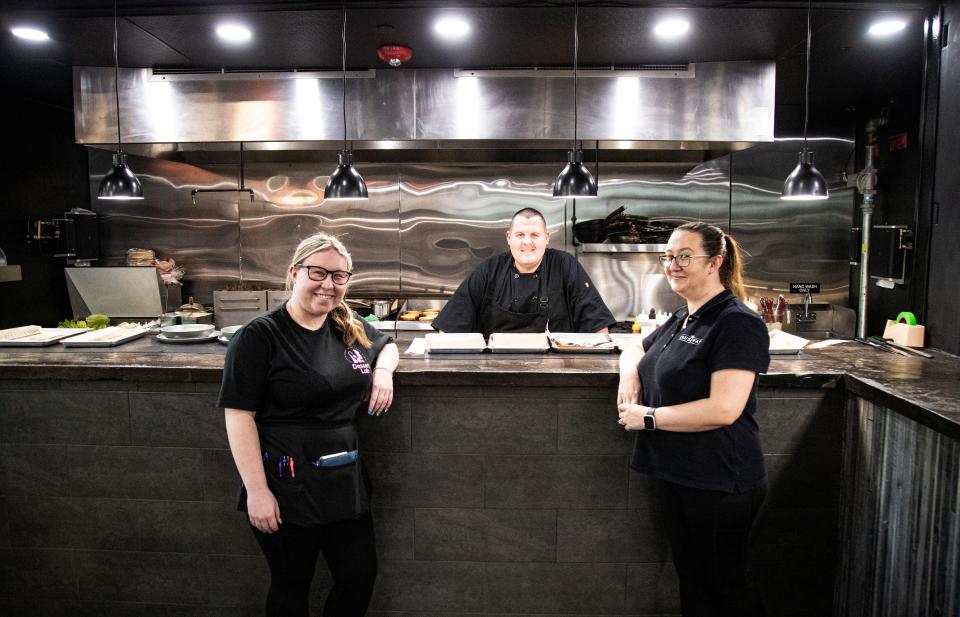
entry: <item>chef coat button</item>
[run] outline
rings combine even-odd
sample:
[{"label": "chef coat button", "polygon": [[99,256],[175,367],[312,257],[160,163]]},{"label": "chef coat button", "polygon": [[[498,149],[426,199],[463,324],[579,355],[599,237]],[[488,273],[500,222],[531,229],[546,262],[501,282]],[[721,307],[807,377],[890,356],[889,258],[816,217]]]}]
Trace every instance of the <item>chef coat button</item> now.
[{"label": "chef coat button", "polygon": [[517,273],[515,273],[514,276],[515,278],[519,278],[519,274]]},{"label": "chef coat button", "polygon": [[536,274],[535,273],[534,278],[538,278],[538,275]]}]

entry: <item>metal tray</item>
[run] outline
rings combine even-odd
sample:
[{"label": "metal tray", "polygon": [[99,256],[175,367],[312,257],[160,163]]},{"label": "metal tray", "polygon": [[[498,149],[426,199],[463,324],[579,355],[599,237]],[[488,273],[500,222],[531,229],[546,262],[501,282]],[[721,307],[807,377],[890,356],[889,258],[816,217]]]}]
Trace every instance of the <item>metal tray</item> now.
[{"label": "metal tray", "polygon": [[[64,339],[81,334],[89,330],[89,328],[41,328],[41,333],[36,335],[29,336],[22,339],[6,340],[0,341],[0,347],[37,347],[50,346],[62,341]],[[30,340],[37,336],[50,337],[40,340]]]},{"label": "metal tray", "polygon": [[614,343],[604,347],[592,346],[593,347],[582,346],[557,346],[553,341],[551,345],[554,351],[558,353],[587,354],[607,354],[616,352],[618,349]]},{"label": "metal tray", "polygon": [[67,338],[59,342],[66,347],[110,347],[120,345],[144,336],[149,333],[149,329],[136,329],[130,331],[130,333],[120,338],[107,341],[93,340],[86,338],[100,332],[99,330],[94,330],[75,337]]},{"label": "metal tray", "polygon": [[489,348],[492,353],[519,354],[544,354],[550,349],[538,347],[536,348]]}]

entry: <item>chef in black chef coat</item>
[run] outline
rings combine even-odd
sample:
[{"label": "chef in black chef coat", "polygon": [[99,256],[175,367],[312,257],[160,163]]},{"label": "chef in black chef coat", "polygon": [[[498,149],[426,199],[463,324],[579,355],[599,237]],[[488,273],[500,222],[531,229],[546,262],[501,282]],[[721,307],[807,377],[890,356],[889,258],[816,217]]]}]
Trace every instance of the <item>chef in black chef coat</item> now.
[{"label": "chef in black chef coat", "polygon": [[533,208],[525,208],[514,214],[506,238],[510,250],[484,260],[458,288],[433,323],[435,329],[446,332],[481,332],[485,337],[494,332],[606,332],[616,321],[587,274],[575,257],[565,252],[546,248],[550,238],[543,215]]}]

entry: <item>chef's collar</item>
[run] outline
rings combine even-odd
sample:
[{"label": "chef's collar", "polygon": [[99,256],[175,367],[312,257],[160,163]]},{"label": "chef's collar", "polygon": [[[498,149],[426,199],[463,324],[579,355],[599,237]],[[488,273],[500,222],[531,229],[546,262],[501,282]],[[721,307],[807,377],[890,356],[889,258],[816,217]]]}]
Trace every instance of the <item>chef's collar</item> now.
[{"label": "chef's collar", "polygon": [[511,262],[510,266],[510,270],[514,277],[512,278],[518,278],[521,276],[531,276],[539,278],[544,265],[543,260],[541,262],[538,266],[533,272],[525,273],[521,273],[517,268],[515,263]]},{"label": "chef's collar", "polygon": [[[705,304],[698,309],[695,313],[689,315],[688,323],[695,321],[709,312],[733,299],[733,294],[727,289],[725,289],[712,298]],[[688,309],[685,305],[675,311],[678,320],[683,320],[687,319],[688,313]]]}]

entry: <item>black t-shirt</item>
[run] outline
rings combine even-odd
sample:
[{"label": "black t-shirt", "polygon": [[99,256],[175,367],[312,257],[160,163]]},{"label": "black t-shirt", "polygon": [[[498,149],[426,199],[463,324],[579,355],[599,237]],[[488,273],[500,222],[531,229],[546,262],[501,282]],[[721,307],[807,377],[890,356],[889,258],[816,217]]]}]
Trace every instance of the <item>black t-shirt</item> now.
[{"label": "black t-shirt", "polygon": [[[765,325],[756,314],[725,290],[713,298],[687,320],[686,307],[680,309],[643,341],[645,353],[638,368],[642,385],[644,405],[655,407],[681,404],[709,397],[712,372],[727,369],[740,369],[761,373],[769,367],[769,339]],[[666,481],[696,488],[729,492],[741,492],[762,485],[765,479],[758,425],[754,417],[757,401],[757,377],[741,416],[731,425],[703,432],[641,431],[637,433],[632,465],[634,469]]]},{"label": "black t-shirt", "polygon": [[[491,322],[503,323],[506,314],[498,308],[519,313],[532,313],[542,311],[552,332],[595,332],[615,324],[615,320],[590,278],[576,258],[568,253],[547,248],[540,266],[534,273],[522,274],[516,270],[512,255],[509,251],[487,258],[463,281],[432,324],[435,329],[447,332],[482,332],[486,336],[493,332]],[[525,327],[513,328],[508,325],[503,331],[526,331]]]},{"label": "black t-shirt", "polygon": [[[329,522],[337,504],[324,504],[329,495],[303,497],[312,488],[306,484],[312,471],[307,462],[322,455],[356,448],[355,422],[357,413],[368,408],[364,397],[371,383],[376,357],[391,339],[363,321],[364,329],[372,344],[370,348],[357,345],[346,348],[340,332],[329,315],[320,329],[312,331],[301,326],[292,319],[284,305],[255,318],[238,331],[228,347],[218,406],[254,412],[262,451],[267,454],[265,465],[268,484],[280,503],[283,521],[309,526]],[[293,457],[296,478],[288,477],[287,471],[276,468],[280,456]],[[241,495],[240,507],[245,510],[245,495]],[[347,494],[341,501],[355,497]]]}]

